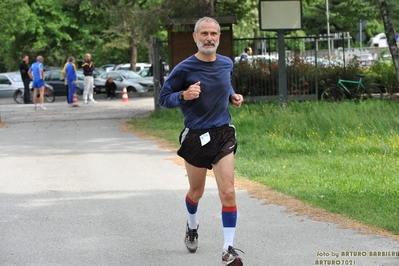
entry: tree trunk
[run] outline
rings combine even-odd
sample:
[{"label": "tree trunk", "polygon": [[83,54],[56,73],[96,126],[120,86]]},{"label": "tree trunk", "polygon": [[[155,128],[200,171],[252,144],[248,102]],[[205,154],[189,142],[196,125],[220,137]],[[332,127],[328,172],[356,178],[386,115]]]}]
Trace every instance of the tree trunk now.
[{"label": "tree trunk", "polygon": [[136,31],[135,27],[132,31],[132,36],[130,42],[130,49],[131,54],[130,58],[131,70],[136,72],[137,54],[137,43],[138,43]]},{"label": "tree trunk", "polygon": [[395,32],[392,25],[388,6],[385,0],[379,0],[379,6],[384,26],[388,44],[393,60],[395,66],[397,77],[399,83],[399,51],[396,40],[395,36]]},{"label": "tree trunk", "polygon": [[213,0],[205,0],[205,15],[208,16],[213,16],[214,14],[214,7]]}]

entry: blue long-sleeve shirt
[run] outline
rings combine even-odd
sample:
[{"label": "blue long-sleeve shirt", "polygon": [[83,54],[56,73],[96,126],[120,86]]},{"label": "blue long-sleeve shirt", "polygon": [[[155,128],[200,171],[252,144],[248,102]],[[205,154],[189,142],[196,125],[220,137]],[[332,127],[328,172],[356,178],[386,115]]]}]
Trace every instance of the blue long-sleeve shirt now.
[{"label": "blue long-sleeve shirt", "polygon": [[72,63],[68,63],[65,69],[65,74],[67,82],[68,81],[76,81],[77,77],[74,65]]},{"label": "blue long-sleeve shirt", "polygon": [[[232,60],[225,56],[217,54],[214,62],[205,62],[198,59],[193,55],[178,64],[172,71],[166,80],[159,95],[158,100],[161,107],[168,108],[180,107],[184,117],[184,125],[189,128],[195,130],[202,130],[221,126],[230,123],[231,117],[228,108],[230,96],[235,93],[231,84],[231,77],[233,66]],[[200,80],[201,92],[199,98],[192,100],[184,101],[180,101],[178,97],[179,93],[187,89]]]}]

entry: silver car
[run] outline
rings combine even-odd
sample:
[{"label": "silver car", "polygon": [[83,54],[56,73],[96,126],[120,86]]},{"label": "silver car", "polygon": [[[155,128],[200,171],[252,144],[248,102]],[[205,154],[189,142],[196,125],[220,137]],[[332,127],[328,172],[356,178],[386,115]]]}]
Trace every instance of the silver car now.
[{"label": "silver car", "polygon": [[105,84],[106,80],[112,76],[113,80],[117,87],[117,93],[122,93],[125,86],[126,86],[127,92],[134,92],[145,93],[149,91],[154,91],[154,84],[152,80],[147,80],[136,73],[132,71],[122,70],[124,71],[112,71],[104,73],[95,79],[94,83],[95,87],[94,89],[96,93],[106,93]]},{"label": "silver car", "polygon": [[18,72],[8,72],[6,73],[0,73],[0,98],[12,97],[15,91],[21,88],[25,88],[21,78],[21,74]]}]

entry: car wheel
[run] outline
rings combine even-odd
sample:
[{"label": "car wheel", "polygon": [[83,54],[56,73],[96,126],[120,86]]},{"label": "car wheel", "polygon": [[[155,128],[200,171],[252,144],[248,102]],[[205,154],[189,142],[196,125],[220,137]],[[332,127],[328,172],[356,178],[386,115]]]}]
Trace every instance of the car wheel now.
[{"label": "car wheel", "polygon": [[76,88],[76,94],[78,95],[82,95],[83,93],[82,89],[78,88]]},{"label": "car wheel", "polygon": [[127,86],[127,90],[128,94],[130,92],[136,92],[137,91],[134,87],[130,86],[128,88]]}]

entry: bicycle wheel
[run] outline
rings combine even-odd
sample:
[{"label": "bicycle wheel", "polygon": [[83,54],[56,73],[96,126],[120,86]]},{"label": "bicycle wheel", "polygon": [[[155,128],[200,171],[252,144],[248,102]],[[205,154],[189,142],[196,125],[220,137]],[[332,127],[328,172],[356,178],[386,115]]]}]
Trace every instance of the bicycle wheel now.
[{"label": "bicycle wheel", "polygon": [[326,89],[325,89],[321,95],[321,100],[326,101],[340,101],[346,98],[345,97],[345,96],[341,89],[337,87],[330,87]]},{"label": "bicycle wheel", "polygon": [[46,87],[44,90],[44,97],[47,102],[51,103],[55,101],[55,97],[53,91],[50,89]]},{"label": "bicycle wheel", "polygon": [[371,99],[381,99],[383,98],[383,94],[381,89],[376,85],[367,85],[364,90],[360,93],[360,99],[364,100]]},{"label": "bicycle wheel", "polygon": [[13,95],[13,99],[14,99],[16,103],[21,104],[25,103],[24,102],[24,97],[22,91],[18,89],[18,90],[15,91]]}]

